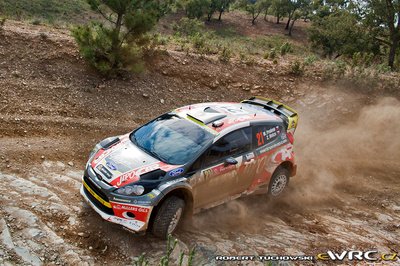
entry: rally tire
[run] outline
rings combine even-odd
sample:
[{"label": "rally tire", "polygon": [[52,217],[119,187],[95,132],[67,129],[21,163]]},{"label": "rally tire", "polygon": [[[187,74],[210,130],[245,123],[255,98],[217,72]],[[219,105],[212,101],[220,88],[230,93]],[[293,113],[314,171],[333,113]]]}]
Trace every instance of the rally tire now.
[{"label": "rally tire", "polygon": [[281,196],[284,192],[289,182],[290,173],[288,169],[281,167],[274,172],[274,173],[269,183],[268,192],[268,197],[273,198],[277,198]]},{"label": "rally tire", "polygon": [[185,205],[185,201],[182,199],[175,196],[171,196],[164,200],[158,210],[153,222],[152,229],[152,233],[156,236],[163,239],[167,239],[168,235],[173,233],[181,222],[183,216]]}]

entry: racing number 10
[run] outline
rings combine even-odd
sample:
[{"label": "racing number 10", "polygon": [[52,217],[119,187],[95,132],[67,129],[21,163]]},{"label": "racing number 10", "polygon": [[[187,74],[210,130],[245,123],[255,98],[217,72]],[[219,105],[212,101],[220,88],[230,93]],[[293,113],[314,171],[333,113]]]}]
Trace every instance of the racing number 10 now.
[{"label": "racing number 10", "polygon": [[258,146],[260,146],[264,145],[264,139],[263,134],[262,132],[258,132],[257,134],[256,132],[256,136],[258,141]]}]

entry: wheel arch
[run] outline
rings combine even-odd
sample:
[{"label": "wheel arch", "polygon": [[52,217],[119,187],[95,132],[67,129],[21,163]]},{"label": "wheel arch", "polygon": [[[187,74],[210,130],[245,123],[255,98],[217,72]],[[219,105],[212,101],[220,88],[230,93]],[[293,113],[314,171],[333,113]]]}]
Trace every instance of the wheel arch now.
[{"label": "wheel arch", "polygon": [[172,196],[175,196],[184,200],[185,202],[184,214],[184,218],[189,217],[193,214],[193,197],[192,193],[190,189],[185,187],[176,187],[178,188],[174,188],[167,192],[165,192],[165,195],[158,201],[156,206],[154,207],[149,220],[149,229],[151,229],[154,219],[158,212],[158,210],[163,203],[166,199]]},{"label": "wheel arch", "polygon": [[291,161],[285,161],[283,162],[278,166],[274,172],[275,175],[275,173],[278,169],[283,168],[289,171],[290,175],[290,177],[292,177],[296,175],[296,169],[297,171],[296,167],[297,168],[295,164]]}]

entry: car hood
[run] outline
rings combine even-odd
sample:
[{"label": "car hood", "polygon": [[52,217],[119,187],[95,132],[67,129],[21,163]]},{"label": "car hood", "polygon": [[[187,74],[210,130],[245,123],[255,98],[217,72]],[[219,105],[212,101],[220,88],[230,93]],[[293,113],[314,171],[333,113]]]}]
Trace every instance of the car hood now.
[{"label": "car hood", "polygon": [[98,175],[105,181],[113,186],[120,187],[140,180],[141,175],[157,170],[161,170],[166,172],[177,167],[176,165],[169,165],[151,156],[142,150],[130,141],[128,137],[123,137],[119,142],[107,149],[100,149],[95,155],[90,163],[90,165]]}]

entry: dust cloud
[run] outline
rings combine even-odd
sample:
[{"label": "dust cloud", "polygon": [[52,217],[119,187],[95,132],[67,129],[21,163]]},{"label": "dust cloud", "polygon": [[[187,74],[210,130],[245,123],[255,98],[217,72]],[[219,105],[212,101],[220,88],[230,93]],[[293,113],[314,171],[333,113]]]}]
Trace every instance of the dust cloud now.
[{"label": "dust cloud", "polygon": [[[333,127],[329,126],[329,121],[323,121],[323,113],[319,122],[327,125],[328,130],[316,130],[315,121],[307,120],[307,114],[303,114],[297,133],[295,145],[298,165],[298,174],[296,186],[297,192],[303,193],[303,199],[314,204],[320,200],[328,199],[333,196],[335,188],[343,183],[351,185],[354,175],[364,174],[368,176],[368,170],[372,168],[379,168],[384,172],[387,165],[399,163],[400,153],[400,124],[398,120],[400,116],[400,102],[392,97],[378,100],[376,104],[362,107],[359,112],[353,112],[352,118],[344,120],[341,124]],[[353,182],[360,182],[359,178]],[[356,184],[359,186],[368,184]]]},{"label": "dust cloud", "polygon": [[[295,148],[298,167],[297,176],[290,181],[290,185],[285,195],[280,199],[271,201],[262,195],[256,195],[233,201],[197,215],[193,225],[198,229],[203,228],[228,231],[232,229],[236,231],[243,229],[255,233],[265,229],[265,224],[262,222],[266,215],[278,217],[284,220],[291,216],[290,211],[297,213],[310,208],[337,207],[342,203],[340,199],[344,197],[337,188],[349,190],[370,185],[368,177],[370,169],[377,169],[382,172],[381,178],[388,178],[385,172],[390,164],[399,165],[400,154],[400,102],[393,98],[382,98],[375,103],[353,111],[351,115],[340,119],[341,123],[330,124],[330,122],[325,120],[326,114],[322,111],[317,122],[315,110],[300,110],[300,123],[295,135]],[[342,116],[338,112],[337,116]],[[390,178],[400,178],[394,176]]]}]

